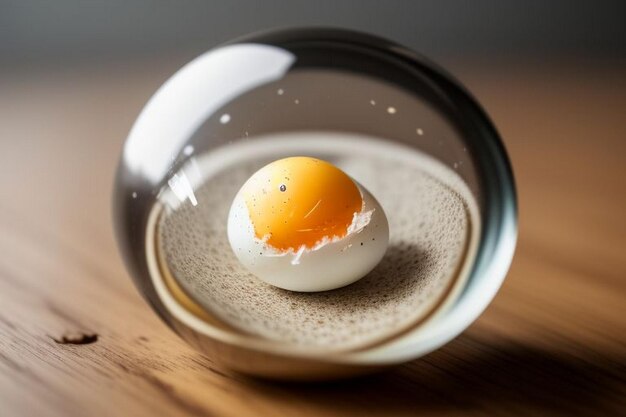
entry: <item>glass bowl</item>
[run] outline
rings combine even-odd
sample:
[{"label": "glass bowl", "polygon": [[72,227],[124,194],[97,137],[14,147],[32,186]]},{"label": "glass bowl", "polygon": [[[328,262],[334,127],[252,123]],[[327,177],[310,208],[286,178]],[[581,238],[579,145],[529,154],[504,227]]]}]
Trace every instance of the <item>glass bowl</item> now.
[{"label": "glass bowl", "polygon": [[[135,285],[161,318],[185,340],[226,367],[252,375],[284,379],[320,379],[354,375],[409,361],[436,349],[458,335],[478,317],[498,291],[512,259],[517,233],[516,197],[511,169],[503,146],[487,115],[465,89],[444,71],[411,50],[384,39],[350,31],[330,29],[292,29],[250,35],[212,49],[181,68],[150,99],[136,121],[125,143],[115,182],[113,211],[117,241]],[[385,209],[390,224],[390,245],[382,262],[366,277],[347,287],[322,293],[304,294],[277,289],[255,279],[235,260],[226,238],[226,218],[235,193],[252,173],[272,160],[295,155],[308,155],[331,161],[372,192]]]}]

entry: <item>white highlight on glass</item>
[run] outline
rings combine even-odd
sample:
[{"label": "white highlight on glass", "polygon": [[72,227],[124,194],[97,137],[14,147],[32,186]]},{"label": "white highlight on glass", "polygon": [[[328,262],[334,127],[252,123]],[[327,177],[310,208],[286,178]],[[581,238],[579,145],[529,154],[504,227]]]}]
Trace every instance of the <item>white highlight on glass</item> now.
[{"label": "white highlight on glass", "polygon": [[183,171],[178,172],[180,173],[175,174],[168,180],[168,184],[170,188],[178,199],[182,202],[188,198],[193,206],[196,206],[198,203],[192,187],[186,175]]},{"label": "white highlight on glass", "polygon": [[[171,162],[170,157],[179,153],[184,143],[212,113],[239,95],[256,87],[276,80],[283,76],[295,60],[295,56],[284,49],[267,45],[249,44],[240,44],[221,48],[205,53],[185,66],[166,82],[149,101],[132,128],[125,146],[123,157],[130,170],[143,176],[150,181],[156,183],[167,171]],[[151,157],[145,158],[148,153]]]}]

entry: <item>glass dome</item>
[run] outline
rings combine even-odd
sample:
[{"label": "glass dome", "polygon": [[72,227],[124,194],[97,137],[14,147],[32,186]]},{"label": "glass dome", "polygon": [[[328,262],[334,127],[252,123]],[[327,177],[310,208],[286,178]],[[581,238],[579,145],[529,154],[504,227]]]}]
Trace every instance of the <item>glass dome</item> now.
[{"label": "glass dome", "polygon": [[[294,29],[253,35],[224,44],[198,57],[176,73],[150,99],[132,129],[123,150],[114,191],[114,219],[119,246],[136,285],[160,316],[187,341],[234,369],[252,374],[285,378],[332,377],[413,359],[447,342],[474,321],[497,292],[510,263],[516,238],[516,202],[512,175],[505,151],[492,124],[473,98],[441,69],[404,47],[376,37],[344,30]],[[255,279],[234,257],[225,234],[232,200],[241,186],[257,169],[274,160],[299,154],[327,160],[342,169],[378,198],[389,220],[389,247],[381,263],[366,277],[347,287],[322,293],[304,294],[277,289]]]}]

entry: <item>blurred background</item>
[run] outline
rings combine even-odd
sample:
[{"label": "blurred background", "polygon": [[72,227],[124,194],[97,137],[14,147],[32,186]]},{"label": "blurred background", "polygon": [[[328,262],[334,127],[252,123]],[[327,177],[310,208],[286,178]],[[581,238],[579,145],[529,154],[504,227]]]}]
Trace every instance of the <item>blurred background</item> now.
[{"label": "blurred background", "polygon": [[178,2],[140,0],[130,1],[45,1],[11,1],[3,0],[0,11],[0,54],[6,66],[52,63],[70,65],[68,61],[105,60],[174,54],[196,55],[217,44],[249,32],[276,27],[303,25],[337,26],[372,32],[398,41],[439,60],[450,57],[529,59],[575,57],[585,60],[623,60],[626,48],[625,5],[623,1],[526,1],[522,3],[505,1],[361,1],[354,0],[331,2],[268,0],[264,1],[234,0],[223,2],[186,1]]},{"label": "blurred background", "polygon": [[[288,410],[332,414],[338,406],[343,415],[372,415],[392,410],[398,415],[416,410],[477,410],[492,415],[524,409],[546,412],[623,414],[626,323],[623,317],[626,263],[626,167],[626,2],[622,1],[286,1],[271,0],[189,1],[67,1],[0,0],[0,370],[0,403],[11,415],[84,413],[106,415],[114,401],[140,415],[140,411],[229,415],[227,402],[255,408],[258,415],[271,414],[279,401]],[[379,387],[342,387],[344,397],[323,388],[295,390],[239,385],[199,367],[213,367],[170,334],[140,299],[127,276],[117,252],[110,223],[110,201],[114,172],[123,142],[139,112],[154,91],[183,64],[217,44],[257,30],[304,25],[338,26],[371,32],[404,44],[435,60],[464,83],[490,114],[509,152],[517,179],[520,205],[520,241],[509,277],[493,304],[470,330],[430,359],[403,367],[401,383],[392,375]],[[101,337],[90,351],[62,350],[49,338],[69,330],[97,332]],[[254,398],[243,405],[240,398]],[[220,401],[206,402],[207,395]]]},{"label": "blurred background", "polygon": [[620,1],[587,2],[583,1],[472,1],[413,2],[409,1],[350,1],[328,2],[268,0],[264,1],[236,0],[224,2],[187,1],[183,2],[151,1],[54,1],[4,1],[0,5],[0,55],[4,67],[32,65],[70,65],[88,61],[103,61],[175,54],[194,56],[219,43],[249,32],[276,27],[307,25],[337,26],[372,32],[408,45],[438,60],[454,57],[493,59],[529,59],[538,64],[542,59],[577,58],[585,61],[602,60],[623,60],[626,48],[625,3]]}]

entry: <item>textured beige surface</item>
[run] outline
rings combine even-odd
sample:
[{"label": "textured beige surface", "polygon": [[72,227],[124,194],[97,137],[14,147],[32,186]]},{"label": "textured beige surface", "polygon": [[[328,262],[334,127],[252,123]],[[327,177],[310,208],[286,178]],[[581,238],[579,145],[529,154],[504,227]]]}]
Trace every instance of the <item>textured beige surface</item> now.
[{"label": "textured beige surface", "polygon": [[[341,349],[358,347],[381,340],[409,327],[427,314],[450,288],[465,250],[470,227],[467,204],[459,194],[448,186],[449,178],[438,179],[422,165],[403,162],[382,155],[378,157],[333,157],[333,162],[344,169],[374,194],[385,209],[390,225],[390,245],[386,255],[378,266],[362,280],[340,289],[318,293],[299,293],[282,290],[261,282],[243,268],[234,256],[226,235],[226,220],[233,197],[248,177],[268,161],[260,160],[231,166],[208,178],[194,193],[199,203],[194,207],[188,200],[161,218],[160,234],[163,254],[171,272],[196,301],[235,328],[270,339],[299,345]],[[449,177],[456,177],[451,171],[439,166]]]}]

